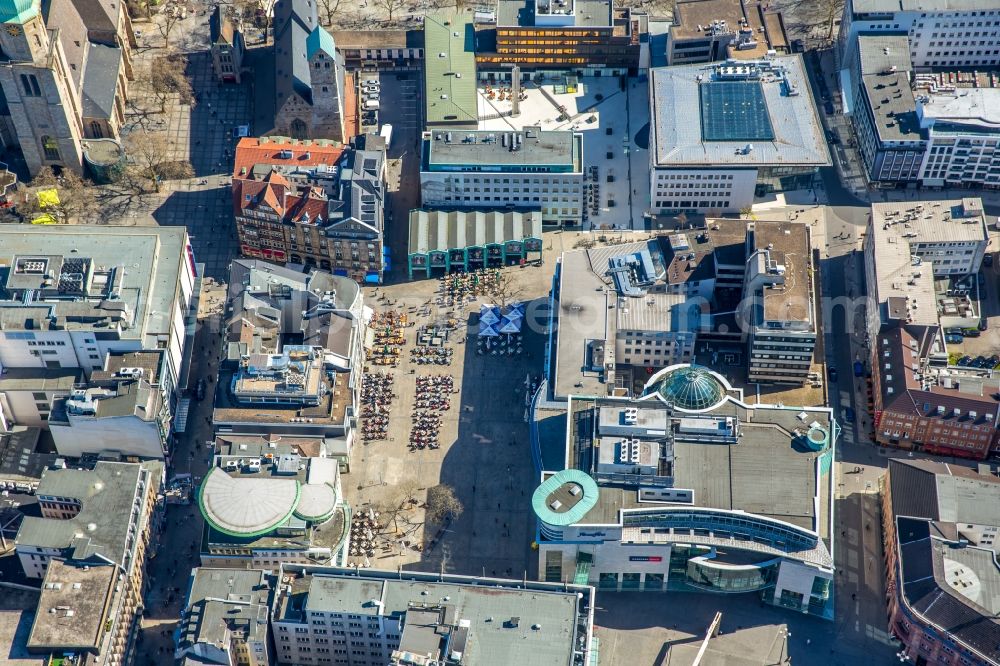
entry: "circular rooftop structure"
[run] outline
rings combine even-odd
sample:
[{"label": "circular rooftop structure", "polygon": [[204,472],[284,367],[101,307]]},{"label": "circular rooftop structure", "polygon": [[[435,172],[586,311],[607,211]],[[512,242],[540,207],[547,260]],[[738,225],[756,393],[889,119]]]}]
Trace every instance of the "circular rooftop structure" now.
[{"label": "circular rooftop structure", "polygon": [[731,388],[722,376],[702,366],[683,364],[668,367],[653,375],[645,386],[644,395],[658,394],[666,402],[677,408],[688,411],[704,411],[719,405],[725,398]]},{"label": "circular rooftop structure", "polygon": [[295,479],[261,478],[234,478],[218,467],[213,467],[206,475],[199,492],[199,506],[204,517],[213,528],[230,536],[251,537],[266,534],[287,520],[297,508],[300,500],[300,483]]},{"label": "circular rooftop structure", "polygon": [[300,488],[300,498],[297,506],[294,511],[294,515],[304,520],[316,523],[322,523],[329,519],[337,509],[337,498],[335,490],[331,485],[324,483],[303,484]]},{"label": "circular rooftop structure", "polygon": [[574,469],[565,469],[549,477],[534,491],[532,498],[533,509],[542,522],[555,526],[567,526],[579,522],[597,503],[599,496],[599,488],[594,479],[584,472]]}]

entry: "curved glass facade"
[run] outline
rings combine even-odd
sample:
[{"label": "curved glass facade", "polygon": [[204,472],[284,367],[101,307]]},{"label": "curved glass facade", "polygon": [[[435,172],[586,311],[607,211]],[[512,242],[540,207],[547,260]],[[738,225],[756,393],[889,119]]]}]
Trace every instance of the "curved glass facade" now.
[{"label": "curved glass facade", "polygon": [[668,372],[646,389],[645,394],[659,393],[665,401],[681,409],[692,411],[708,409],[722,402],[726,394],[725,388],[707,369],[694,366],[684,366]]},{"label": "curved glass facade", "polygon": [[693,558],[687,561],[687,584],[710,591],[736,593],[759,591],[774,585],[781,559],[776,559],[756,565],[746,565],[738,566],[724,565],[705,558]]}]

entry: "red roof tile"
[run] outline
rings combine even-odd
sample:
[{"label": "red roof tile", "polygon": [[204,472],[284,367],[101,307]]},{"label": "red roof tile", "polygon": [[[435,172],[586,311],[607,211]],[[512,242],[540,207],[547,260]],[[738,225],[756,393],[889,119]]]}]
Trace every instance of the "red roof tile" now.
[{"label": "red roof tile", "polygon": [[[236,148],[233,178],[247,177],[254,165],[261,164],[299,166],[336,165],[344,151],[344,146],[332,141],[324,141],[322,145],[316,142],[292,140],[276,137],[252,138],[248,137],[240,140]],[[279,157],[283,151],[290,151],[292,157]]]}]

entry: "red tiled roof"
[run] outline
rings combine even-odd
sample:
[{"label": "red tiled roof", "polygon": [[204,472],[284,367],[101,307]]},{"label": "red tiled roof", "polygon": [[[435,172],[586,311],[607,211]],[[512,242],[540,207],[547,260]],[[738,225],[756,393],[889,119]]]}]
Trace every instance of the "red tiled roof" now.
[{"label": "red tiled roof", "polygon": [[[236,148],[233,178],[245,178],[255,164],[301,166],[336,165],[344,151],[344,146],[332,141],[302,141],[287,139],[280,137],[265,137],[261,139],[248,137],[240,140]],[[291,157],[279,157],[283,151],[291,151]]]}]

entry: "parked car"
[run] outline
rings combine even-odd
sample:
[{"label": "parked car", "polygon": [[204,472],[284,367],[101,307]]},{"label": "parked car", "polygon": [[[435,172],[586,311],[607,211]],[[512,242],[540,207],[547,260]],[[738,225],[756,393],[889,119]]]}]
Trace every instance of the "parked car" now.
[{"label": "parked car", "polygon": [[950,335],[957,335],[962,336],[962,329],[959,327],[951,327],[944,330],[945,334]]},{"label": "parked car", "polygon": [[982,334],[978,328],[967,328],[962,330],[962,334],[966,337],[978,337]]},{"label": "parked car", "polygon": [[825,112],[829,115],[833,115],[835,113],[835,109],[833,104],[830,100],[824,101],[824,108]]},{"label": "parked car", "polygon": [[378,94],[380,90],[378,86],[367,86],[363,89],[365,93],[374,94]]},{"label": "parked car", "polygon": [[956,366],[966,367],[970,365],[974,358],[968,355],[965,355],[956,362]]},{"label": "parked car", "polygon": [[987,253],[983,259],[983,265],[990,268],[993,264],[993,253]]},{"label": "parked car", "polygon": [[987,329],[988,325],[988,321],[986,317],[982,317],[978,325],[978,329],[981,331],[985,331]]},{"label": "parked car", "polygon": [[856,416],[855,410],[848,406],[845,410],[845,420],[849,423],[854,423]]},{"label": "parked car", "polygon": [[375,79],[368,79],[363,82],[365,86],[378,86],[379,84],[379,80]]},{"label": "parked car", "polygon": [[973,367],[980,368],[984,367],[984,365],[987,361],[987,357],[979,355],[969,364]]},{"label": "parked car", "polygon": [[994,354],[988,359],[990,364],[986,367],[995,368],[1000,362],[1000,355]]},{"label": "parked car", "polygon": [[836,382],[838,376],[837,369],[832,366],[828,366],[827,371],[828,381],[832,383]]},{"label": "parked car", "polygon": [[960,335],[949,334],[944,337],[947,344],[960,344],[964,341],[964,337]]},{"label": "parked car", "polygon": [[198,380],[195,390],[195,395],[196,399],[200,401],[204,399],[206,395],[207,386],[204,378]]}]

